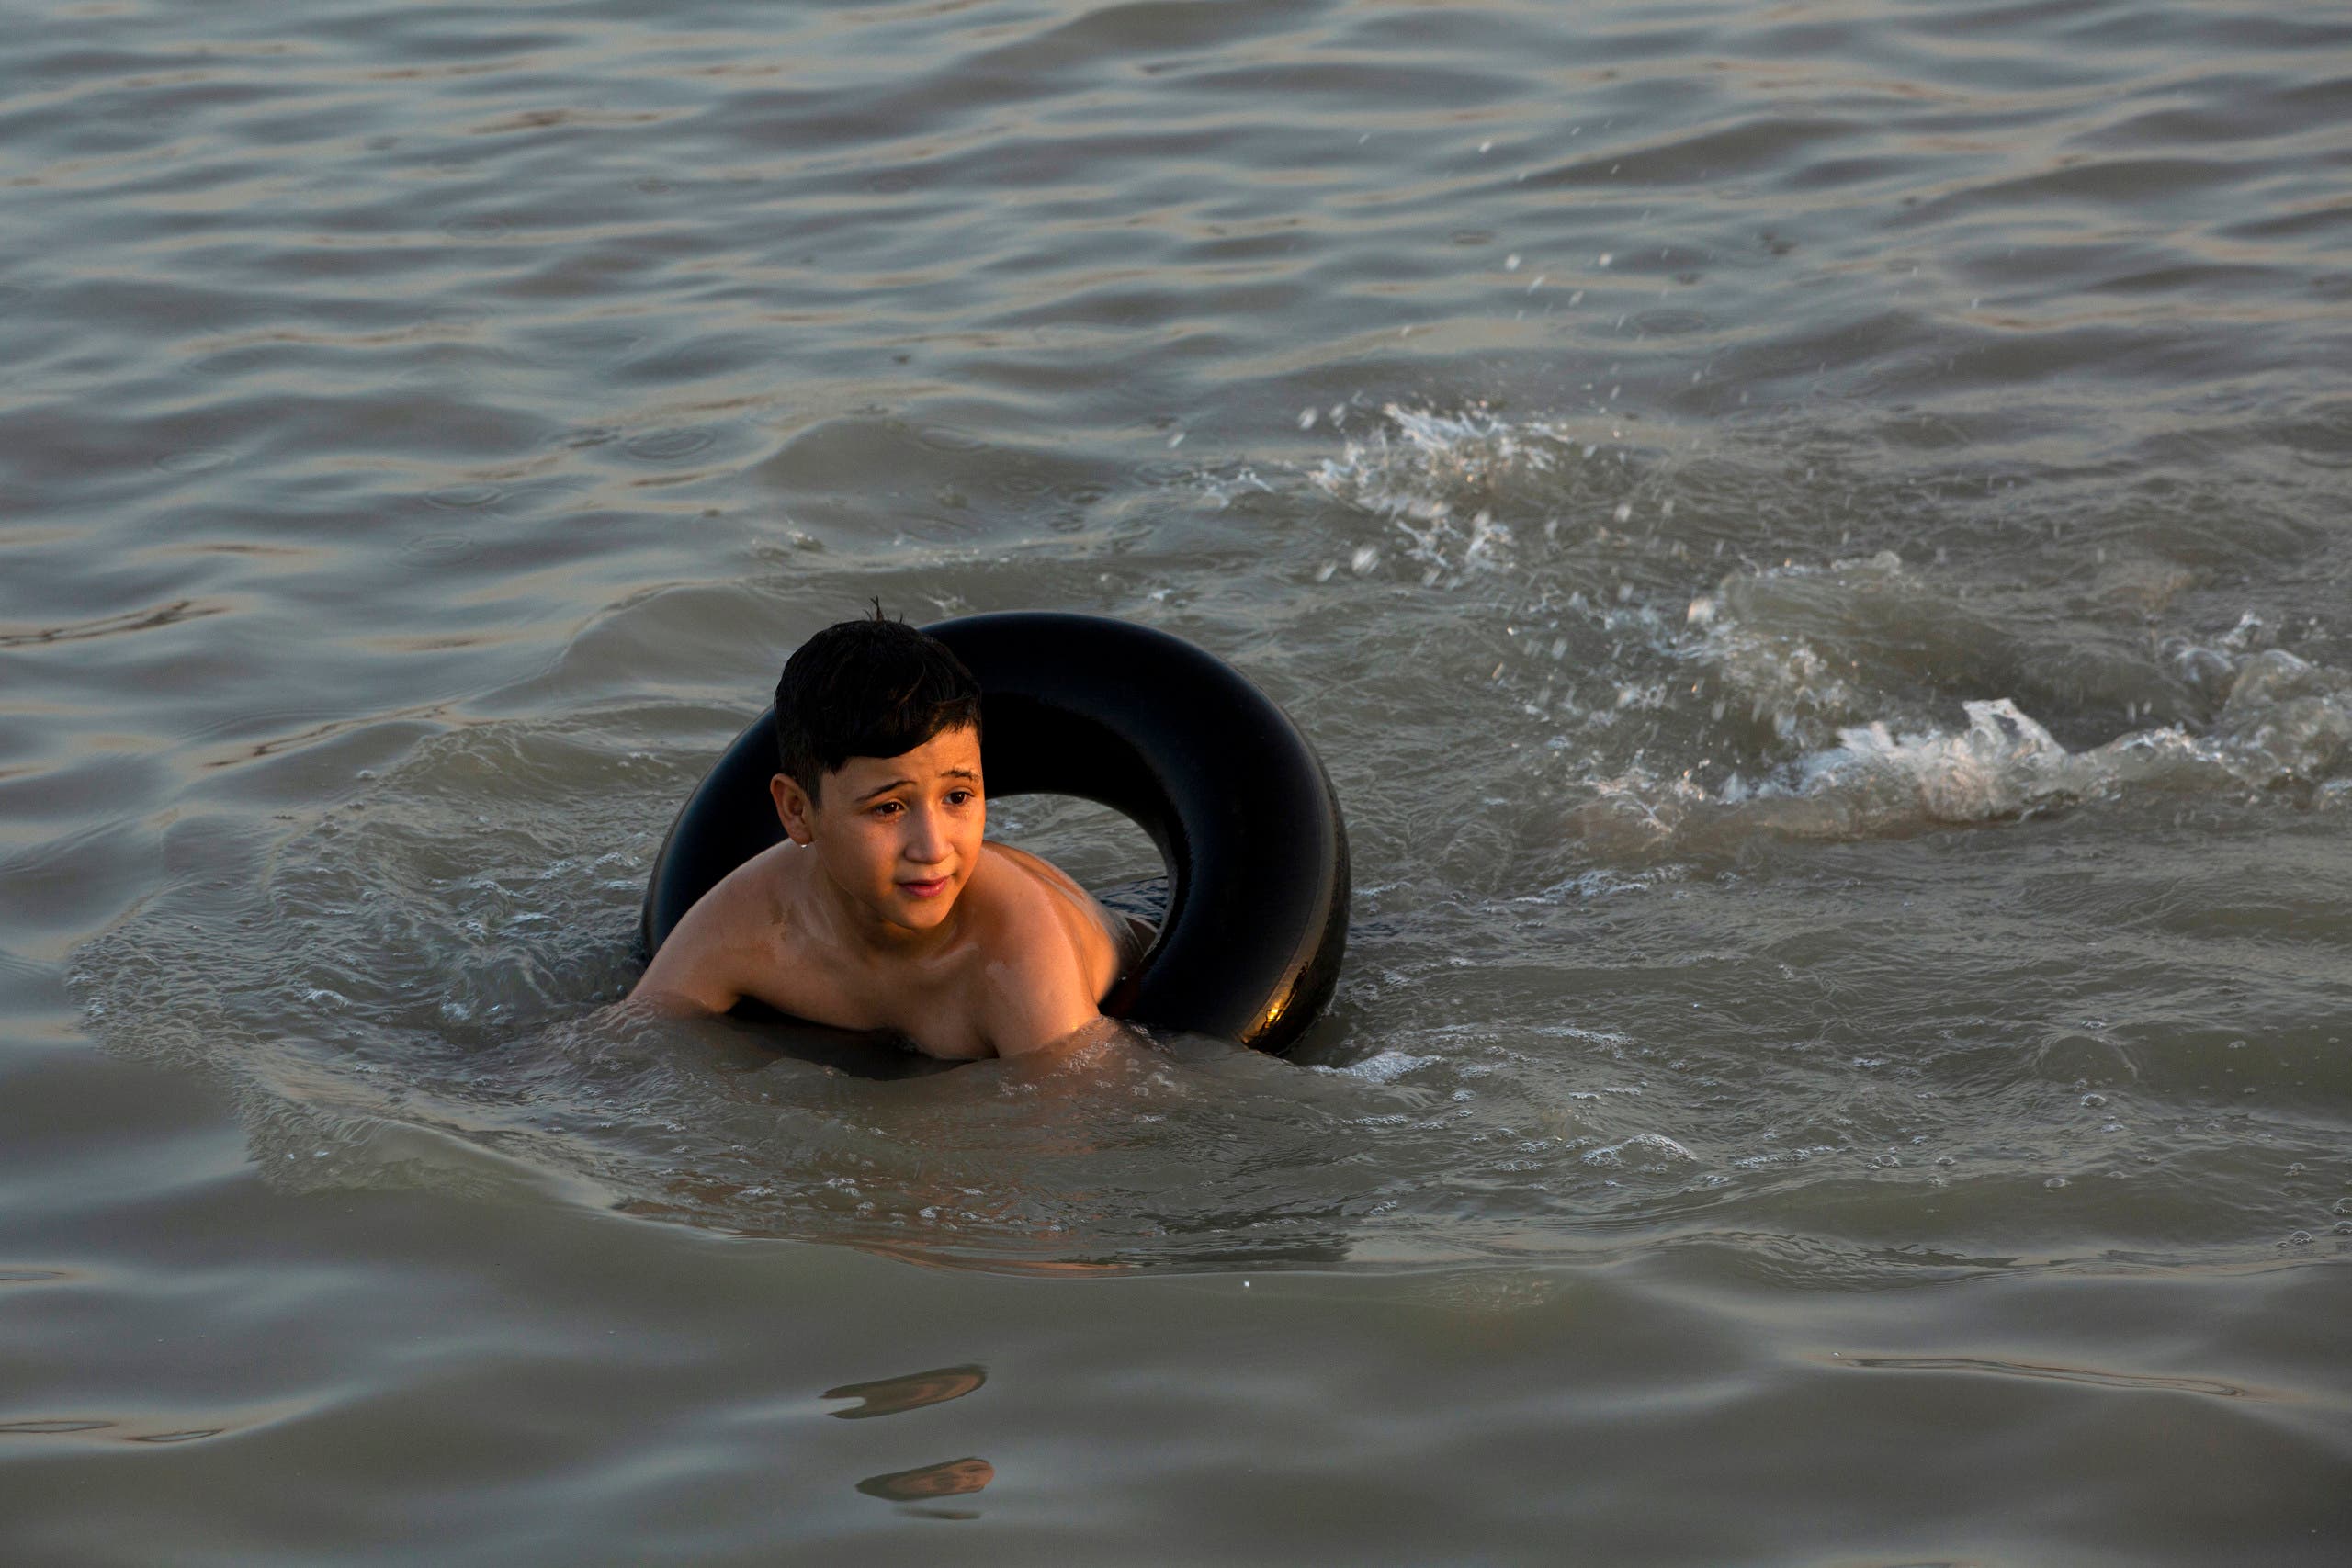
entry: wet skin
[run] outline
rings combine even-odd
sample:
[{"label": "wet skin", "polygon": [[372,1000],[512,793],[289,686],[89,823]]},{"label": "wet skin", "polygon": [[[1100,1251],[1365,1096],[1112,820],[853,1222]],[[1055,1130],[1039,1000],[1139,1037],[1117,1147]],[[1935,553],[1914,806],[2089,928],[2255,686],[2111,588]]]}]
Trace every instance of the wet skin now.
[{"label": "wet skin", "polygon": [[946,730],[896,758],[854,757],[823,779],[815,798],[786,775],[775,775],[770,788],[788,840],[752,858],[710,890],[682,919],[631,993],[630,1003],[679,1011],[723,1012],[746,997],[817,1023],[899,1033],[930,1055],[956,1058],[1019,1055],[1090,1041],[1101,1032],[1099,1004],[1120,973],[1125,928],[1058,869],[1025,852],[983,841],[986,810],[978,732],[967,726]]}]

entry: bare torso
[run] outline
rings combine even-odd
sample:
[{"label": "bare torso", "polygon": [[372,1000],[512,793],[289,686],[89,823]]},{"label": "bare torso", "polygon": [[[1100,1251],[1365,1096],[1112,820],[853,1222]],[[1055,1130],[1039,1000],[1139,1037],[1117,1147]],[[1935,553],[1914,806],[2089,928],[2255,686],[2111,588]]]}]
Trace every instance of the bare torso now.
[{"label": "bare torso", "polygon": [[632,996],[657,1003],[722,1012],[746,996],[798,1018],[847,1029],[896,1033],[933,1057],[967,1058],[1016,1054],[1060,1039],[1099,1018],[1100,1003],[1148,940],[1047,862],[1011,846],[985,842],[949,920],[935,931],[899,932],[850,925],[826,893],[815,854],[789,841],[756,855],[717,886],[679,924]]}]

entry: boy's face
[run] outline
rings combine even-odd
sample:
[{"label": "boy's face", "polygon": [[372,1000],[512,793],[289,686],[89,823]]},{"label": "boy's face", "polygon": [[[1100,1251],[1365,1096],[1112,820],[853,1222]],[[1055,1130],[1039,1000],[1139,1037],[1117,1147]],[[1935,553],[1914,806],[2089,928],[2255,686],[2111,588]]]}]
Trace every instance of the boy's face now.
[{"label": "boy's face", "polygon": [[776,774],[771,786],[780,818],[794,842],[816,850],[822,871],[852,901],[893,926],[929,931],[945,919],[978,863],[985,824],[979,739],[973,726],[944,729],[928,741],[894,758],[854,757],[825,777],[816,803],[788,776]]}]

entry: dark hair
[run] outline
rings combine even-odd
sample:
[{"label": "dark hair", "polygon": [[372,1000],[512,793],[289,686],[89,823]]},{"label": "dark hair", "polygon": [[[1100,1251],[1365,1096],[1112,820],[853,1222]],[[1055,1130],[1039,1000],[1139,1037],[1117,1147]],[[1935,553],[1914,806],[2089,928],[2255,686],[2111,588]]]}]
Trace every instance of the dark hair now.
[{"label": "dark hair", "polygon": [[952,649],[918,628],[884,616],[877,600],[872,616],[837,623],[815,634],[789,657],[776,686],[774,725],[780,769],[817,800],[823,776],[856,756],[896,757],[949,728],[980,723],[981,694],[976,680]]}]

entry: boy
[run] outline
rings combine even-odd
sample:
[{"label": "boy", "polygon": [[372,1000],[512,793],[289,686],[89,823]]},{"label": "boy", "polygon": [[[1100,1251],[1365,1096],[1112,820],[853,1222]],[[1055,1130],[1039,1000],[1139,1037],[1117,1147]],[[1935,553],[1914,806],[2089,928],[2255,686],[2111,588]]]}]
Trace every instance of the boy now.
[{"label": "boy", "polygon": [[1061,872],[1033,854],[982,840],[986,813],[980,743],[980,690],[953,651],[918,629],[880,616],[840,623],[820,631],[789,658],[776,688],[775,725],[780,767],[769,787],[788,840],[752,858],[713,887],[682,919],[631,993],[631,1001],[682,1011],[724,1012],[747,997],[812,1022],[900,1034],[925,1054],[948,1059],[1021,1055],[1095,1037],[1101,1000],[1140,950],[1136,934]]}]

